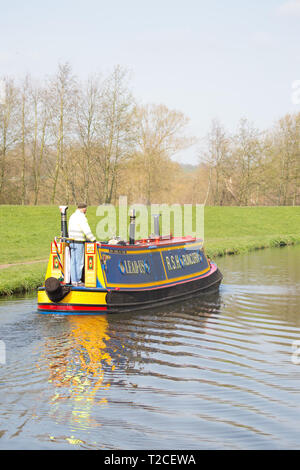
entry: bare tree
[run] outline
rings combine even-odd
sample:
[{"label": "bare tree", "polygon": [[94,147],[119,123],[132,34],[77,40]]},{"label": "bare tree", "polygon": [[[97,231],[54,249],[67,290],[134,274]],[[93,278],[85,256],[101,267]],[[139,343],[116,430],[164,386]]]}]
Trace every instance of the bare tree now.
[{"label": "bare tree", "polygon": [[224,198],[228,190],[226,187],[226,181],[228,178],[228,174],[227,170],[228,164],[229,150],[230,140],[222,124],[216,119],[214,119],[211,124],[211,128],[206,138],[207,146],[206,151],[203,152],[203,158],[209,169],[208,187],[205,202],[208,200],[209,192],[210,191],[212,195],[212,205],[222,205],[224,202]]},{"label": "bare tree", "polygon": [[33,199],[34,205],[37,205],[41,186],[42,166],[46,151],[47,137],[49,122],[49,101],[48,90],[37,84],[33,84],[30,89],[30,95],[32,108],[33,122],[32,128],[31,143],[32,172],[33,180]]},{"label": "bare tree", "polygon": [[80,154],[78,159],[78,163],[81,171],[83,188],[83,198],[89,205],[90,201],[90,196],[91,172],[96,160],[97,152],[97,147],[99,144],[99,137],[101,118],[100,112],[101,104],[101,87],[99,77],[91,78],[82,86],[80,95],[76,104],[76,127],[80,150]]},{"label": "bare tree", "polygon": [[3,193],[7,168],[7,159],[8,151],[16,145],[20,137],[17,130],[18,115],[17,117],[18,109],[18,105],[19,97],[18,90],[14,83],[13,79],[5,77],[2,80],[4,91],[4,98],[0,105],[0,200]]},{"label": "bare tree", "polygon": [[55,141],[56,149],[56,157],[55,168],[53,174],[53,186],[52,190],[51,203],[54,203],[56,195],[58,182],[60,173],[62,173],[62,186],[65,190],[61,192],[64,196],[66,203],[68,203],[70,198],[69,189],[69,180],[66,154],[66,141],[71,131],[71,127],[74,104],[77,94],[75,78],[72,75],[70,64],[66,63],[64,64],[59,64],[57,74],[50,84],[51,88],[51,120],[53,136]]},{"label": "bare tree", "polygon": [[20,124],[21,128],[20,132],[21,136],[21,169],[21,203],[22,205],[26,204],[26,193],[27,183],[26,178],[27,154],[27,147],[29,134],[30,120],[30,110],[29,95],[30,81],[30,77],[27,75],[23,81],[20,92]]},{"label": "bare tree", "polygon": [[97,183],[94,179],[99,200],[105,203],[110,203],[112,199],[116,185],[120,164],[131,155],[135,140],[135,132],[133,121],[134,99],[128,87],[128,71],[120,66],[116,66],[110,76],[107,77],[103,83],[101,95],[100,112],[100,121],[98,131],[98,144],[95,171],[96,171]]},{"label": "bare tree", "polygon": [[295,204],[297,193],[299,189],[299,178],[300,156],[300,115],[297,116],[288,114],[278,122],[275,134],[274,145],[275,143],[273,154],[276,160],[276,166],[278,167],[279,181],[279,191],[278,196],[280,205]]},{"label": "bare tree", "polygon": [[255,191],[259,188],[261,175],[259,171],[260,167],[260,159],[262,151],[260,132],[251,125],[248,120],[243,118],[240,122],[238,132],[233,138],[233,146],[231,160],[235,162],[234,174],[236,193],[236,199],[239,205],[255,204]]},{"label": "bare tree", "polygon": [[145,183],[146,187],[146,203],[150,205],[155,187],[162,184],[166,180],[166,176],[162,170],[162,164],[167,161],[179,151],[189,147],[194,143],[194,139],[186,135],[187,130],[188,118],[182,113],[178,111],[170,110],[164,105],[149,105],[145,106],[141,106],[136,109],[136,115],[138,130],[138,150],[143,163],[143,169],[146,179]]}]

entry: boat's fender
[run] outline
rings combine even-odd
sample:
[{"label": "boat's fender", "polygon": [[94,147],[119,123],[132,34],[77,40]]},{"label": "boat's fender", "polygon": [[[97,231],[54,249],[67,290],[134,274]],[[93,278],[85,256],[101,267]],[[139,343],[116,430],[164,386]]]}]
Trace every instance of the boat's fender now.
[{"label": "boat's fender", "polygon": [[62,286],[57,278],[53,277],[50,277],[46,279],[45,284],[45,290],[50,300],[54,302],[58,302],[62,300],[70,291],[70,287],[68,286]]}]

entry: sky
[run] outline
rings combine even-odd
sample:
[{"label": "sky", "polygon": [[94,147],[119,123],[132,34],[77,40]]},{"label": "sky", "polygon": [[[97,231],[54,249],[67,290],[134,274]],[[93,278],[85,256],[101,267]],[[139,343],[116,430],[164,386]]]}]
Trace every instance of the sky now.
[{"label": "sky", "polygon": [[0,76],[12,76],[18,79],[28,74],[39,80],[55,74],[59,63],[69,62],[75,75],[83,80],[94,74],[111,72],[114,66],[119,64],[129,69],[131,78],[130,85],[135,98],[141,103],[165,104],[168,108],[182,111],[190,120],[188,132],[199,139],[198,143],[189,150],[182,151],[174,157],[178,162],[196,164],[199,157],[199,147],[209,130],[212,119],[218,119],[230,133],[235,132],[241,118],[247,118],[258,129],[270,128],[279,118],[290,112],[300,112],[300,100],[293,99],[294,87],[300,86],[300,0],[121,0],[38,0],[0,0]]}]

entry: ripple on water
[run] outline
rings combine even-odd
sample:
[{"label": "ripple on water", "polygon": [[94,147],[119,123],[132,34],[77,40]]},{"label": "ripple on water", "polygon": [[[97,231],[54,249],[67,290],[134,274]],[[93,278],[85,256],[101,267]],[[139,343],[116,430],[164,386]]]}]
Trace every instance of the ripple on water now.
[{"label": "ripple on water", "polygon": [[[229,270],[234,258],[223,260],[224,282],[220,291],[161,309],[144,312],[98,317],[70,317],[38,315],[35,310],[35,299],[29,298],[0,303],[0,337],[5,341],[7,352],[7,363],[0,367],[0,412],[2,418],[0,428],[0,448],[77,448],[136,449],[257,448],[299,448],[299,365],[292,363],[293,341],[300,340],[300,321],[298,309],[300,295],[298,269],[300,254],[289,256],[289,270],[283,249],[271,254],[255,253],[248,256],[247,263],[244,257],[235,257],[234,270]],[[284,274],[279,284],[278,273],[282,266]],[[267,268],[269,256],[272,261],[272,268]]]}]

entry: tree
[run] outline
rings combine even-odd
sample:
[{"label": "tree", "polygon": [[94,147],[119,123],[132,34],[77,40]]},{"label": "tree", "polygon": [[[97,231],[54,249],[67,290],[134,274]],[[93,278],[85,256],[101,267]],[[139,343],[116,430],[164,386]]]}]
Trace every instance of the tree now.
[{"label": "tree", "polygon": [[21,117],[20,121],[21,125],[21,145],[22,163],[21,182],[22,186],[21,199],[21,203],[23,206],[26,202],[26,159],[27,161],[26,152],[26,147],[28,136],[28,121],[29,113],[28,106],[29,108],[28,100],[29,78],[30,77],[26,76],[23,82],[21,89]]},{"label": "tree", "polygon": [[261,173],[261,162],[262,148],[260,132],[251,125],[248,120],[243,118],[240,121],[237,134],[233,138],[233,146],[231,158],[233,162],[232,171],[235,189],[235,198],[239,206],[240,205],[244,205],[255,204],[257,197],[255,199],[255,193],[259,190]]},{"label": "tree", "polygon": [[66,153],[67,140],[72,130],[72,116],[77,94],[75,77],[73,77],[70,65],[66,63],[64,64],[59,64],[57,73],[50,85],[51,91],[51,101],[50,108],[52,130],[56,148],[56,157],[55,168],[53,174],[53,184],[51,202],[53,204],[55,200],[60,172],[62,175],[62,186],[64,189],[63,193],[66,203],[69,203],[70,195],[69,176]]},{"label": "tree", "polygon": [[[90,196],[91,172],[96,161],[97,155],[97,146],[99,146],[99,136],[101,121],[101,115],[100,111],[101,105],[101,91],[100,82],[98,77],[94,78],[91,77],[83,86],[80,94],[76,103],[76,128],[80,150],[77,161],[81,171],[82,179],[82,191],[83,199],[86,203],[90,204]],[[74,178],[72,182],[73,185]]]},{"label": "tree", "polygon": [[141,170],[145,176],[145,190],[146,204],[151,205],[155,190],[160,188],[168,182],[164,168],[169,164],[171,157],[181,150],[189,147],[195,142],[194,138],[186,136],[186,129],[189,119],[181,112],[174,110],[170,110],[164,105],[149,105],[136,107],[136,119],[138,132],[137,139]]},{"label": "tree", "polygon": [[33,178],[33,199],[34,205],[37,205],[41,186],[42,166],[45,155],[49,124],[49,118],[50,120],[48,105],[49,101],[48,90],[43,87],[36,84],[31,86],[30,91],[33,119],[32,118],[33,124],[31,139],[32,174]]},{"label": "tree", "polygon": [[273,164],[275,164],[278,169],[279,182],[278,189],[278,203],[281,205],[295,204],[299,194],[300,157],[300,114],[296,115],[288,114],[281,119],[280,119],[276,126],[273,151]]},{"label": "tree", "polygon": [[5,77],[2,80],[4,92],[3,100],[0,104],[0,202],[2,198],[5,183],[5,179],[7,168],[7,159],[8,151],[11,149],[17,144],[19,137],[17,130],[18,114],[18,107],[19,97],[18,90],[14,83],[13,79]]},{"label": "tree", "polygon": [[211,194],[211,201],[213,205],[223,205],[227,190],[235,198],[231,185],[230,179],[231,175],[228,170],[228,164],[230,140],[222,124],[217,119],[213,119],[210,130],[206,138],[206,149],[203,153],[204,162],[208,165],[209,171],[207,194],[206,193],[205,204],[208,199],[210,192]]},{"label": "tree", "polygon": [[103,82],[100,103],[100,120],[98,130],[98,141],[95,171],[93,174],[93,178],[99,202],[111,203],[116,187],[120,166],[132,154],[135,141],[135,127],[133,122],[134,100],[132,95],[128,87],[128,71],[120,66],[116,66],[113,71]]}]

